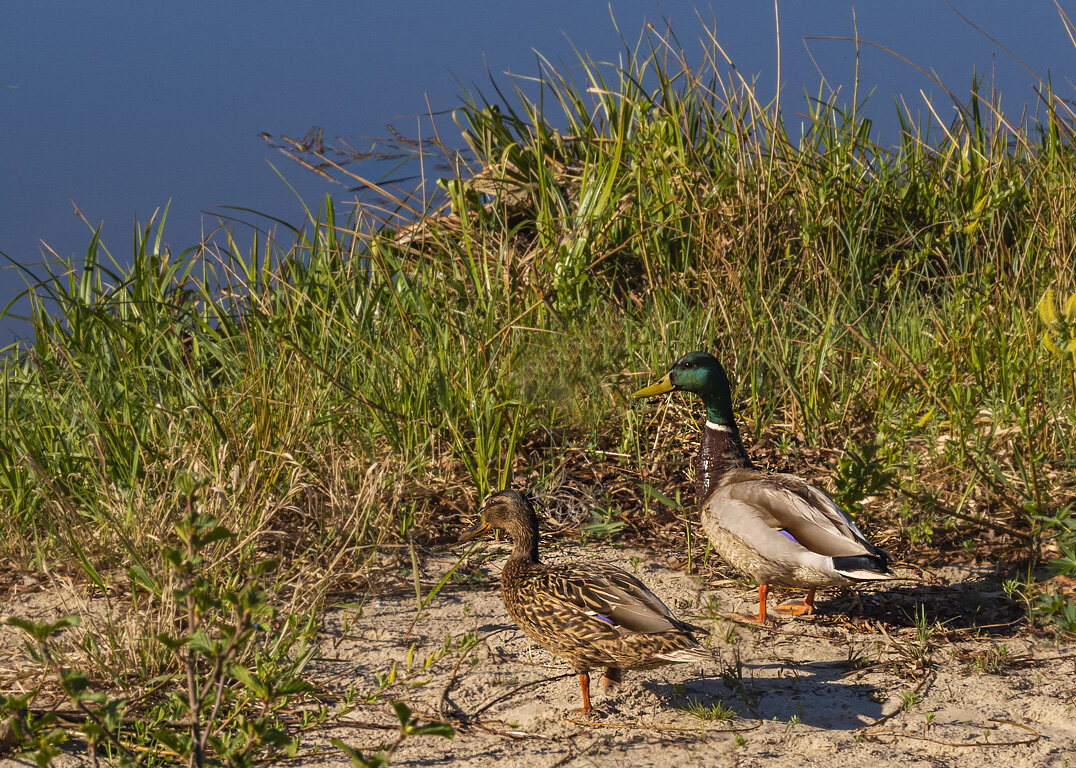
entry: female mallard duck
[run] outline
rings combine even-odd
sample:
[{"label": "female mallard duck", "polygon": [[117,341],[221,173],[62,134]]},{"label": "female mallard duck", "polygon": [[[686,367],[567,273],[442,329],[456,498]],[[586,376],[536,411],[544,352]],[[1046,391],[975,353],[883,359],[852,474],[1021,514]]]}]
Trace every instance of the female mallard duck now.
[{"label": "female mallard duck", "polygon": [[694,393],[702,399],[708,413],[697,460],[696,495],[702,524],[715,550],[728,562],[759,582],[759,614],[749,620],[765,622],[767,589],[771,584],[808,589],[805,601],[777,606],[778,611],[797,615],[814,611],[814,592],[819,587],[842,586],[862,581],[892,579],[887,554],[867,540],[848,516],[825,493],[803,479],[789,474],[771,474],[756,469],[745,452],[734,417],[729,381],[719,361],[707,352],[691,352],[678,359],[662,381],[633,393],[633,397],[648,397],[676,390]]},{"label": "female mallard duck", "polygon": [[543,564],[538,561],[538,519],[530,502],[516,490],[504,490],[492,495],[481,510],[479,521],[462,535],[461,540],[470,540],[486,530],[504,529],[514,546],[501,575],[502,596],[509,614],[526,635],[547,650],[565,660],[580,675],[584,713],[590,711],[590,669],[605,666],[604,687],[620,682],[623,670],[649,669],[676,662],[712,661],[714,656],[696,641],[691,633],[705,630],[679,620],[641,581],[621,569],[597,563]]}]

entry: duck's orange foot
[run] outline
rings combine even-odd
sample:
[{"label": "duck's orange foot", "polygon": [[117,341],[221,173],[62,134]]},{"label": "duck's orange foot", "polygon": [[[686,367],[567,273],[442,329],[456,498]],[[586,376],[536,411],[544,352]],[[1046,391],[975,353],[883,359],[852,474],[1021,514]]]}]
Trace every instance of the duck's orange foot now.
[{"label": "duck's orange foot", "polygon": [[809,603],[805,600],[800,600],[776,605],[773,610],[784,615],[797,616],[812,614],[814,613],[814,607],[813,603]]},{"label": "duck's orange foot", "polygon": [[762,625],[768,623],[774,623],[776,620],[763,614],[759,615],[746,615],[734,613],[730,614],[730,618],[735,621],[743,622]]}]

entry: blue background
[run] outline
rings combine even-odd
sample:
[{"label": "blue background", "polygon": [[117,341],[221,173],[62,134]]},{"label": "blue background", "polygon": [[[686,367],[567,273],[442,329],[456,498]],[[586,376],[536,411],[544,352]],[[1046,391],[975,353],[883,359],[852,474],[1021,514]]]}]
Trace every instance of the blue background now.
[{"label": "blue background", "polygon": [[[73,202],[93,226],[103,222],[103,240],[117,258],[128,257],[134,219],[144,221],[171,200],[165,238],[175,253],[193,245],[217,224],[210,212],[241,205],[300,224],[302,206],[268,163],[272,162],[313,205],[327,191],[343,200],[353,196],[304,170],[264,143],[258,133],[301,137],[314,125],[324,126],[326,137],[386,136],[389,122],[407,136],[417,136],[420,115],[458,106],[461,85],[490,91],[487,69],[506,87],[505,73],[533,76],[539,68],[534,50],[571,68],[574,46],[597,60],[618,60],[624,49],[617,28],[633,44],[647,21],[663,30],[666,17],[683,46],[694,53],[703,23],[712,27],[742,75],[759,77],[761,96],[772,96],[776,87],[777,40],[773,4],[738,1],[701,6],[686,2],[616,2],[614,27],[607,4],[577,0],[473,2],[192,2],[161,5],[133,2],[41,2],[6,3],[0,37],[0,94],[0,251],[21,265],[41,263],[47,245],[64,257],[84,253],[92,232],[74,213]],[[855,18],[861,39],[886,46],[936,74],[965,101],[975,71],[994,79],[1008,113],[1017,116],[1026,103],[1034,110],[1033,75],[957,15],[956,8],[1001,42],[1064,95],[1075,95],[1069,77],[1076,54],[1053,1],[945,3],[934,0],[854,3],[838,0],[783,0],[779,4],[784,104],[789,117],[804,110],[803,90],[816,95],[822,70],[828,83],[850,99],[855,60],[852,42],[804,39],[814,36],[853,36]],[[872,88],[871,113],[884,140],[895,140],[894,94],[902,94],[913,110],[925,114],[920,88],[933,98],[946,122],[954,113],[944,94],[915,68],[878,49],[861,48],[861,94]],[[22,278],[11,268],[0,271],[0,307],[24,287]],[[0,320],[0,344],[28,330],[10,319]],[[459,131],[448,121],[448,136],[454,140]]]}]

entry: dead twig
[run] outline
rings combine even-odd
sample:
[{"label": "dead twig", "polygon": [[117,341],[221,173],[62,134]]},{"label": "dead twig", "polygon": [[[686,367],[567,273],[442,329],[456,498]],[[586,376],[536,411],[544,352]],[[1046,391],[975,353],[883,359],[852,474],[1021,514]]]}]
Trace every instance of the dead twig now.
[{"label": "dead twig", "polygon": [[[320,723],[313,723],[299,728],[300,732],[305,732],[315,730],[330,730],[336,728],[347,728],[359,730],[387,730],[394,731],[399,730],[399,724],[386,724],[363,721],[341,720],[331,720]],[[291,720],[283,720],[283,724],[298,724],[300,721],[298,717]]]},{"label": "dead twig", "polygon": [[920,494],[900,488],[901,494],[921,505],[939,512],[944,515],[969,522],[980,527],[987,528],[1009,536],[1030,542],[1032,538],[1030,534],[1019,531],[1009,526],[957,511],[949,508],[934,497],[927,494]]},{"label": "dead twig", "polygon": [[[657,726],[637,723],[615,722],[606,722],[586,720],[579,720],[564,716],[564,721],[587,727],[600,727],[622,729],[635,729],[659,732],[679,732],[701,734],[702,732],[699,727]],[[728,733],[741,733],[755,730],[761,727],[763,721],[759,718],[753,725],[739,728],[705,728],[705,734]]]},{"label": "dead twig", "polygon": [[[892,712],[886,715],[880,717],[872,723],[855,730],[856,734],[864,733],[869,729],[873,728],[886,722],[904,710],[901,706]],[[918,694],[927,684],[935,679],[936,675],[935,671],[930,671],[919,681],[913,690],[913,693]]]},{"label": "dead twig", "polygon": [[448,695],[456,683],[459,669],[463,661],[469,655],[471,650],[478,647],[491,636],[516,628],[512,627],[506,627],[491,632],[482,637],[478,642],[466,649],[457,661],[454,667],[449,680],[442,692],[438,704],[438,719],[444,719],[444,705],[446,701],[450,702],[460,716],[464,716],[463,712],[455,703],[448,700]]},{"label": "dead twig", "polygon": [[504,700],[529,687],[566,678],[575,676],[577,674],[573,671],[554,676],[543,678],[525,683],[521,684],[504,694],[499,695],[486,702],[467,718],[472,720],[491,707],[495,704]]},{"label": "dead twig", "polygon": [[968,748],[977,747],[993,747],[1027,745],[1034,743],[1043,737],[1041,733],[1027,725],[1003,718],[987,718],[991,722],[1008,725],[1022,729],[1032,734],[1030,738],[1019,740],[997,742],[988,740],[957,742],[934,738],[926,735],[904,730],[892,729],[884,729],[870,732],[870,736],[891,735],[925,741],[947,746]]}]

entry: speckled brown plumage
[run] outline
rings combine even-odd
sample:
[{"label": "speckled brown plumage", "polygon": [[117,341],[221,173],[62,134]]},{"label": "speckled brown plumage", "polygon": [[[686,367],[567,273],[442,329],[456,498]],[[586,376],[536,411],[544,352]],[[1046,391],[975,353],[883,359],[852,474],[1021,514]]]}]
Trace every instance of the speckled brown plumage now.
[{"label": "speckled brown plumage", "polygon": [[599,563],[542,564],[538,559],[538,519],[528,500],[516,491],[502,491],[491,496],[483,508],[479,522],[463,535],[466,540],[492,528],[504,529],[513,542],[513,550],[501,574],[502,595],[509,615],[533,641],[566,661],[580,676],[584,712],[589,710],[589,670],[606,666],[606,682],[619,682],[623,670],[643,670],[677,662],[712,661],[712,654],[695,640],[692,633],[706,631],[678,619],[641,581],[621,569]]}]

